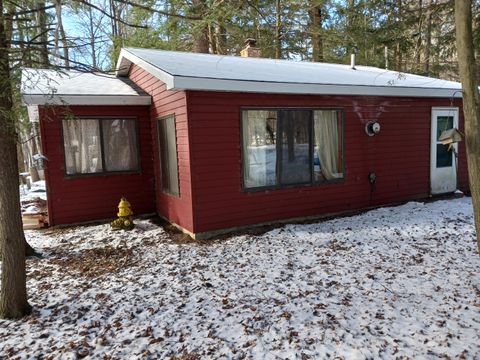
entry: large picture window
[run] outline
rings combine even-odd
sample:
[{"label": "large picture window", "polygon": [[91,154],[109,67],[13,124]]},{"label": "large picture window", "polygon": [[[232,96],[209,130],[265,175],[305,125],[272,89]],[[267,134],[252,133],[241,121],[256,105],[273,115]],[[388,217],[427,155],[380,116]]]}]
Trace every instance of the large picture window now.
[{"label": "large picture window", "polygon": [[138,171],[140,167],[136,123],[135,119],[67,119],[63,120],[63,131],[65,158],[66,175],[91,174],[114,172]]},{"label": "large picture window", "polygon": [[161,187],[164,192],[177,196],[179,196],[179,186],[178,169],[177,150],[175,121],[175,117],[172,115],[158,120],[158,135],[160,152],[161,178]]},{"label": "large picture window", "polygon": [[254,110],[242,110],[243,164],[243,172],[244,188],[249,189],[267,187],[278,187],[299,184],[319,183],[343,178],[343,112],[335,109],[270,109]]}]

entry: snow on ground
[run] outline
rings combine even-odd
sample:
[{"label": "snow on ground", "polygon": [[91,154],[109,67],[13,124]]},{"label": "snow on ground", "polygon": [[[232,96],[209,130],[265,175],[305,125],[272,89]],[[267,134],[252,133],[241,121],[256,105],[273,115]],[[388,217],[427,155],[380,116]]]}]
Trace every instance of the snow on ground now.
[{"label": "snow on ground", "polygon": [[357,216],[303,225],[287,225],[260,235],[244,235],[205,244],[175,243],[162,228],[146,220],[138,221],[138,227],[131,232],[113,232],[108,225],[27,231],[28,241],[43,253],[43,259],[28,259],[28,287],[33,314],[19,321],[0,321],[0,358],[9,357],[54,359],[95,358],[112,359],[165,358],[198,359],[202,358],[307,359],[342,358],[346,359],[437,358],[480,359],[480,258],[476,252],[471,202],[469,198],[423,203],[412,202],[398,207],[382,208]]},{"label": "snow on ground", "polygon": [[44,179],[36,182],[31,183],[30,189],[26,184],[20,185],[20,189],[21,211],[23,215],[32,214],[37,214],[41,213],[47,215],[47,204],[46,185]]},{"label": "snow on ground", "polygon": [[44,180],[42,180],[31,183],[31,187],[32,188],[28,189],[27,185],[20,185],[20,195],[21,201],[26,201],[31,200],[36,198],[40,198],[44,200],[46,200],[46,185]]}]

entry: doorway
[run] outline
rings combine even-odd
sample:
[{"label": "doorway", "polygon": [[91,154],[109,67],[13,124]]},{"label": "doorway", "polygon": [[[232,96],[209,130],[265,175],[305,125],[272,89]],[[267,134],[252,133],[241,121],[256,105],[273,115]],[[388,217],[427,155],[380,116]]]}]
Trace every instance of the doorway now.
[{"label": "doorway", "polygon": [[456,156],[458,149],[458,145],[454,144],[450,147],[441,143],[439,139],[443,131],[458,127],[458,108],[450,107],[452,108],[432,108],[431,127],[431,165],[430,170],[431,194],[440,194],[454,192],[457,188],[457,165]]}]

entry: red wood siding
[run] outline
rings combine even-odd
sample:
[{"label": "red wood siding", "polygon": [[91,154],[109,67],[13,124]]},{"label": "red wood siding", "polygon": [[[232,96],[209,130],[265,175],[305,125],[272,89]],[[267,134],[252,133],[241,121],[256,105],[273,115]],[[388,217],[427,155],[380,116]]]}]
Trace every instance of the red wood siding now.
[{"label": "red wood siding", "polygon": [[[450,99],[337,96],[314,96],[205,92],[188,91],[188,120],[190,125],[192,182],[194,231],[201,232],[297,217],[311,216],[429,197],[430,191],[430,134],[432,106],[451,106]],[[345,179],[337,183],[300,186],[281,189],[247,192],[242,189],[240,129],[241,116],[240,107],[338,107],[343,109],[345,116]],[[364,133],[365,122],[376,119],[382,126],[380,134],[370,138]],[[462,143],[460,147],[460,185],[465,188],[468,184],[466,172],[465,151]],[[377,174],[377,182],[373,188],[368,181],[368,175],[372,170]],[[454,105],[460,107],[460,102],[456,101]],[[459,122],[464,122],[461,114]]]},{"label": "red wood siding", "polygon": [[[172,91],[166,90],[165,84],[147,72],[135,65],[130,68],[129,78],[139,86],[139,87],[152,96],[152,104],[150,108],[151,130],[151,139],[153,146],[153,162],[155,171],[156,187],[156,204],[157,212],[164,217],[190,231],[194,232],[193,225],[192,192],[190,165],[190,150],[187,115],[186,100],[186,95],[184,91]],[[179,197],[164,193],[161,190],[160,164],[157,131],[157,119],[171,114],[175,115],[176,132],[179,178],[180,192]]]},{"label": "red wood siding", "polygon": [[56,106],[54,107],[40,107],[41,129],[42,144],[44,153],[47,158],[45,173],[47,188],[49,219],[51,225],[56,225],[111,218],[116,216],[118,202],[123,195],[131,202],[134,213],[139,214],[153,213],[155,209],[154,194],[154,177],[151,156],[151,135],[148,106],[71,106],[68,111],[77,116],[91,116],[92,118],[100,116],[136,117],[138,124],[140,153],[141,157],[141,172],[128,174],[118,174],[78,176],[65,177],[64,150],[62,134],[62,121],[65,111],[65,107]]}]

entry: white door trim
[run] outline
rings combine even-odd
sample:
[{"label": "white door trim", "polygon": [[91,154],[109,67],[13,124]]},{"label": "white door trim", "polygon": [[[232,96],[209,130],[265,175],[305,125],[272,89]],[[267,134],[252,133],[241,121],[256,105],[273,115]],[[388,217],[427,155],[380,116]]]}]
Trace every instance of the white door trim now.
[{"label": "white door trim", "polygon": [[[437,117],[442,116],[453,116],[453,127],[458,129],[459,123],[459,107],[432,107],[431,112],[431,132],[430,145],[431,149],[430,160],[430,180],[431,194],[439,194],[452,192],[457,189],[457,168],[455,156],[452,156],[452,162],[451,166],[437,167],[437,144],[439,144],[437,137]],[[458,153],[458,144],[454,144],[455,151]]]}]

